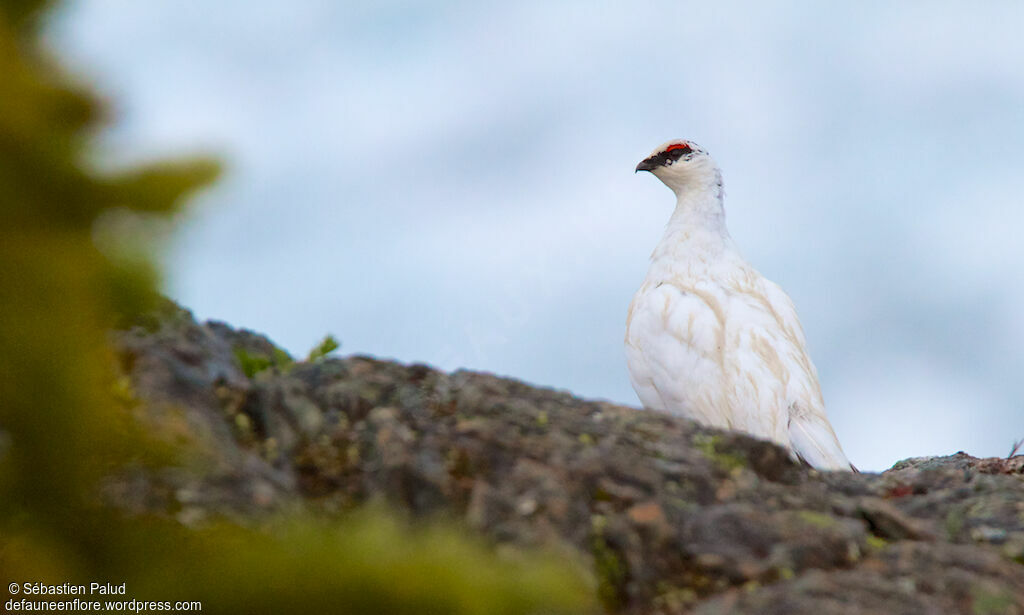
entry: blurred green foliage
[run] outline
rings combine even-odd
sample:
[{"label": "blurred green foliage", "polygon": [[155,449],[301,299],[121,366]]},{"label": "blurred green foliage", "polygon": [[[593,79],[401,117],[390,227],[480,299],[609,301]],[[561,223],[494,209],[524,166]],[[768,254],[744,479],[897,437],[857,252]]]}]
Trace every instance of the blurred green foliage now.
[{"label": "blurred green foliage", "polygon": [[340,344],[333,335],[329,334],[309,352],[307,359],[308,362],[312,362],[326,358],[331,353],[340,348]]},{"label": "blurred green foliage", "polygon": [[254,354],[241,347],[236,347],[233,351],[236,359],[244,374],[251,379],[259,373],[272,367],[275,364],[271,358],[260,354]]},{"label": "blurred green foliage", "polygon": [[[106,215],[166,216],[176,210],[186,196],[215,177],[218,165],[203,159],[166,162],[112,174],[99,172],[90,166],[89,140],[101,125],[103,108],[54,61],[39,44],[38,29],[47,9],[44,2],[0,0],[0,580],[6,582],[85,583],[93,581],[127,584],[129,597],[150,600],[202,600],[205,612],[479,613],[488,614],[585,612],[592,609],[591,592],[576,573],[534,556],[505,562],[455,529],[409,529],[382,510],[372,508],[339,521],[294,516],[268,523],[256,531],[223,523],[192,530],[162,519],[129,519],[99,502],[98,482],[124,465],[144,460],[150,448],[119,395],[106,333],[119,320],[138,313],[154,302],[157,276],[130,236],[97,248],[97,220]],[[336,342],[328,338],[315,353],[325,356]]]}]

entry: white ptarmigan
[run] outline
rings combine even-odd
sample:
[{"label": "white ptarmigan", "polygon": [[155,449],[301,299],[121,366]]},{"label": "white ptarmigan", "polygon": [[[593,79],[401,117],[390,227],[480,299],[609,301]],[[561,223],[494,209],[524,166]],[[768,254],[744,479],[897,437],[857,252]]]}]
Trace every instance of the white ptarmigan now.
[{"label": "white ptarmigan", "polygon": [[774,283],[764,278],[741,257],[725,226],[721,173],[708,153],[692,142],[675,139],[659,147],[635,169],[651,172],[676,193],[677,203],[662,238],[652,254],[650,268],[628,311],[625,342],[628,370],[633,387],[646,408],[678,414],[710,426],[736,430],[777,443],[812,467],[825,470],[853,470],[826,416],[817,373],[806,351],[804,334],[791,299]]}]

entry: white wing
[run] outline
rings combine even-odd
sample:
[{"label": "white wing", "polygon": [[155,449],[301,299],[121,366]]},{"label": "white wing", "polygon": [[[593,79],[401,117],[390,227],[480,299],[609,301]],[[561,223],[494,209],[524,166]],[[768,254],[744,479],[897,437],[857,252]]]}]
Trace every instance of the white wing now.
[{"label": "white wing", "polygon": [[633,300],[627,320],[626,341],[627,364],[631,381],[645,408],[673,412],[715,427],[732,428],[732,422],[729,410],[723,399],[721,359],[722,349],[722,311],[718,302],[710,294],[663,282],[655,283],[647,282],[638,292]]},{"label": "white wing", "polygon": [[781,332],[788,341],[791,353],[788,358],[794,377],[787,385],[788,436],[792,450],[797,456],[814,468],[828,470],[851,470],[853,465],[848,461],[827,418],[816,370],[807,353],[804,333],[791,300],[779,286],[762,278],[763,294],[778,321]]}]

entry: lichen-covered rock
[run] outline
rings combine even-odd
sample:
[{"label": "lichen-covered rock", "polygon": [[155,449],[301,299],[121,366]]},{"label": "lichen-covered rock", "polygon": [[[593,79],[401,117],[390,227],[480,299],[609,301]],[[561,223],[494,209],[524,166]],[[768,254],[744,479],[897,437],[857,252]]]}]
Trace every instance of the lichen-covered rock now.
[{"label": "lichen-covered rock", "polygon": [[292,505],[331,513],[381,498],[415,516],[447,516],[501,544],[565,548],[589,561],[601,599],[609,611],[629,613],[1024,613],[1024,479],[1022,458],[982,461],[966,455],[905,461],[884,474],[820,474],[792,462],[781,448],[740,435],[703,428],[683,419],[575,397],[503,378],[463,370],[450,375],[430,368],[359,357],[295,363],[264,337],[216,323],[197,324],[186,311],[169,306],[160,315],[115,333],[115,344],[143,413],[158,426],[169,412],[185,417],[183,427],[213,460],[196,472],[173,471],[113,481],[110,493],[123,506],[177,514],[185,523],[225,515],[245,521]]},{"label": "lichen-covered rock", "polygon": [[955,545],[907,541],[891,545],[863,559],[857,566],[846,569],[830,569],[812,570],[795,578],[768,586],[728,591],[721,596],[707,601],[694,610],[695,615],[755,614],[760,615],[786,615],[794,613],[840,613],[853,615],[970,613],[978,615],[1020,613],[1024,583],[1019,566],[1010,565],[997,553],[982,549]]}]

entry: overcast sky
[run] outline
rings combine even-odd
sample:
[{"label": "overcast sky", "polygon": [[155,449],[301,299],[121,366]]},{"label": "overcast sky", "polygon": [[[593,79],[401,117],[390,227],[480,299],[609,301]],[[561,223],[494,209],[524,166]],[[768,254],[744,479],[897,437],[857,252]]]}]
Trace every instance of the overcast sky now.
[{"label": "overcast sky", "polygon": [[68,4],[51,26],[52,44],[72,67],[96,81],[115,112],[102,149],[112,161],[201,152],[220,154],[229,169],[221,181],[195,201],[166,253],[167,293],[197,314],[260,331],[299,356],[330,331],[342,341],[342,352],[488,371],[636,406],[622,352],[625,312],[674,202],[669,189],[633,168],[653,147],[673,137],[691,138],[710,151],[724,171],[728,227],[749,261],[792,295],[802,319],[833,424],[853,463],[877,471],[904,457],[966,451],[975,455],[1005,455],[1024,431],[1024,202],[1024,4],[1017,2],[700,3],[671,0],[644,2],[216,2],[81,0]]}]

